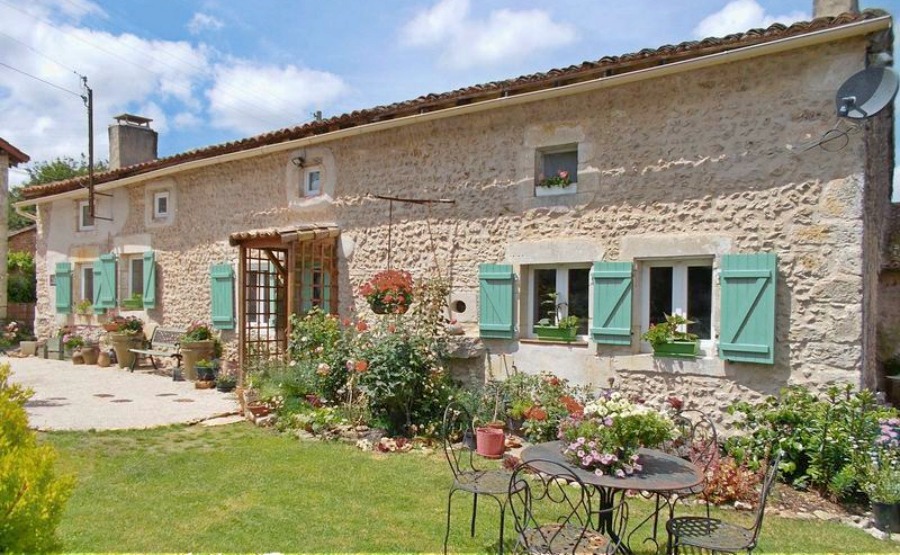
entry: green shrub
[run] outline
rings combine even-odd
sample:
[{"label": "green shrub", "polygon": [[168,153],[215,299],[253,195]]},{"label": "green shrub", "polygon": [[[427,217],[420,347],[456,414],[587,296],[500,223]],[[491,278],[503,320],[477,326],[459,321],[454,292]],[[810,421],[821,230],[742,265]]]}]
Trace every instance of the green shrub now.
[{"label": "green shrub", "polygon": [[38,445],[35,433],[28,429],[27,417],[24,406],[31,393],[20,386],[9,383],[10,367],[4,363],[0,368],[0,552],[31,552],[52,550],[59,547],[55,534],[66,501],[70,495],[73,487],[73,477],[57,477],[54,471],[55,453],[51,447]]},{"label": "green shrub", "polygon": [[824,398],[819,398],[802,387],[796,386],[783,390],[780,398],[770,397],[756,404],[741,402],[729,408],[731,414],[739,413],[744,416],[734,426],[745,434],[730,438],[725,442],[726,451],[740,461],[745,461],[753,470],[758,469],[768,449],[781,449],[784,453],[782,461],[782,478],[798,488],[812,488],[843,498],[855,497],[861,494],[861,480],[869,463],[869,452],[879,432],[879,420],[897,413],[878,406],[872,393],[865,390],[854,393],[849,385],[843,390],[833,386]]}]

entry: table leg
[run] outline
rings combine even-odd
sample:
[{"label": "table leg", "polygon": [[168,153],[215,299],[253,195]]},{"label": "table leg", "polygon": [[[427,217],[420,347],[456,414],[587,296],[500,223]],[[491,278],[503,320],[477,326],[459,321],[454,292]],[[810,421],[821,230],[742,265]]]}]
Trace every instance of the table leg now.
[{"label": "table leg", "polygon": [[593,495],[597,495],[597,513],[591,512],[591,516],[597,514],[596,530],[607,535],[613,543],[618,545],[617,552],[627,555],[633,555],[633,553],[628,545],[618,534],[619,531],[615,529],[614,515],[611,510],[615,505],[615,500],[618,493],[624,497],[625,492],[612,488],[606,488],[599,486],[593,486],[593,492],[589,494],[591,506],[594,506]]},{"label": "table leg", "polygon": [[643,539],[641,543],[653,542],[656,554],[660,554],[660,545],[657,539],[659,516],[664,509],[670,509],[670,499],[664,495],[659,493],[647,492],[639,492],[643,498],[648,499],[655,496],[655,508],[653,512],[636,525],[628,535],[627,543],[631,546],[633,534],[640,528],[652,520],[653,522],[651,536]]}]

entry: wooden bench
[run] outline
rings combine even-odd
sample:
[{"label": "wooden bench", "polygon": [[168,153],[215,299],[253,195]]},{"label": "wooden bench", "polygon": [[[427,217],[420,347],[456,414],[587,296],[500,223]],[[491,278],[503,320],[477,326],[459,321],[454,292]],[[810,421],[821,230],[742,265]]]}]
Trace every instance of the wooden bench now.
[{"label": "wooden bench", "polygon": [[173,380],[179,379],[182,357],[179,343],[186,330],[180,329],[176,329],[157,327],[154,330],[146,349],[129,349],[129,351],[135,355],[129,371],[133,372],[138,362],[138,358],[149,358],[154,369],[158,369],[155,357],[168,357],[175,358],[177,362],[177,366],[173,372]]}]

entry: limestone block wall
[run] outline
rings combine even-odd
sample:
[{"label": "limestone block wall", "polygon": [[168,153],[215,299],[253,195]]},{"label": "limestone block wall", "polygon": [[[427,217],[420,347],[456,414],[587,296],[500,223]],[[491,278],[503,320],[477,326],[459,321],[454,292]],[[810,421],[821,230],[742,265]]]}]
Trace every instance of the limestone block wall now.
[{"label": "limestone block wall", "polygon": [[[651,398],[683,393],[699,405],[721,409],[737,399],[772,394],[786,384],[860,383],[869,306],[864,303],[864,208],[867,183],[866,143],[856,135],[837,153],[816,149],[800,154],[785,147],[819,137],[834,124],[834,92],[845,78],[863,67],[866,43],[860,38],[555,99],[485,111],[317,144],[328,195],[314,201],[294,198],[292,151],[178,173],[170,177],[178,209],[169,225],[147,226],[145,185],[130,186],[116,241],[144,242],[157,253],[160,306],[146,317],[165,325],[186,325],[190,320],[209,317],[208,265],[237,259],[237,250],[227,244],[228,233],[310,222],[332,222],[341,227],[339,281],[340,309],[344,316],[363,309],[354,293],[363,281],[387,265],[389,235],[393,267],[408,269],[416,276],[451,276],[455,295],[468,306],[460,318],[476,334],[478,263],[508,261],[511,252],[560,252],[557,245],[590,243],[592,253],[607,261],[669,256],[658,237],[718,253],[774,251],[778,254],[776,365],[726,364],[711,356],[692,364],[658,361],[633,349],[539,345],[516,341],[487,341],[489,371],[498,367],[501,354],[525,371],[552,370],[578,382],[605,385],[610,377],[625,389]],[[574,196],[534,197],[535,149],[578,143],[578,186]],[[395,204],[390,219],[387,202],[371,195],[455,199],[452,205]],[[37,239],[40,253],[65,253],[72,247],[61,234],[48,242],[46,232]],[[48,280],[39,280],[41,321],[50,322]],[[64,206],[41,207],[42,231]],[[39,254],[39,271],[46,275],[48,262]]]}]

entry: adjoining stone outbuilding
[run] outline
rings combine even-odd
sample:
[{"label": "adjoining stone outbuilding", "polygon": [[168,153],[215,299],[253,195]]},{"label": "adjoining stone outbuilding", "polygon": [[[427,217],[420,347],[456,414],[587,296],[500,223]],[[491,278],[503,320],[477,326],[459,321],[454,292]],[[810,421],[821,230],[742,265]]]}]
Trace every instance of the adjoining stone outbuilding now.
[{"label": "adjoining stone outbuilding", "polygon": [[[128,298],[143,304],[136,314],[171,328],[205,318],[221,329],[231,355],[245,358],[284,351],[287,316],[317,305],[346,316],[370,314],[355,293],[361,283],[389,264],[423,278],[438,274],[452,279],[451,309],[469,337],[485,346],[475,364],[502,368],[501,357],[527,372],[551,371],[579,382],[603,385],[612,377],[624,388],[655,396],[683,393],[710,407],[772,393],[789,383],[876,386],[879,277],[890,220],[894,112],[884,109],[838,141],[802,152],[788,147],[819,138],[836,124],[835,93],[841,83],[891,47],[891,19],[885,12],[865,11],[645,51],[361,111],[158,160],[151,152],[144,161],[96,175],[97,213],[112,220],[91,219],[83,179],[30,187],[24,203],[37,205],[39,298],[36,329],[43,337],[70,319],[73,301],[91,298],[99,319]],[[703,357],[680,361],[652,357],[640,334],[663,312],[686,311],[699,322]],[[579,317],[579,340],[568,345],[535,341],[533,330],[549,290],[557,291],[561,311]],[[540,180],[567,170],[573,184],[547,191]],[[454,203],[403,203],[377,197],[450,200]]]},{"label": "adjoining stone outbuilding", "polygon": [[0,138],[0,238],[0,261],[4,261],[0,266],[0,320],[6,321],[8,314],[8,303],[7,286],[8,278],[6,261],[8,250],[8,214],[9,168],[26,163],[30,160],[29,156],[2,138]]}]

